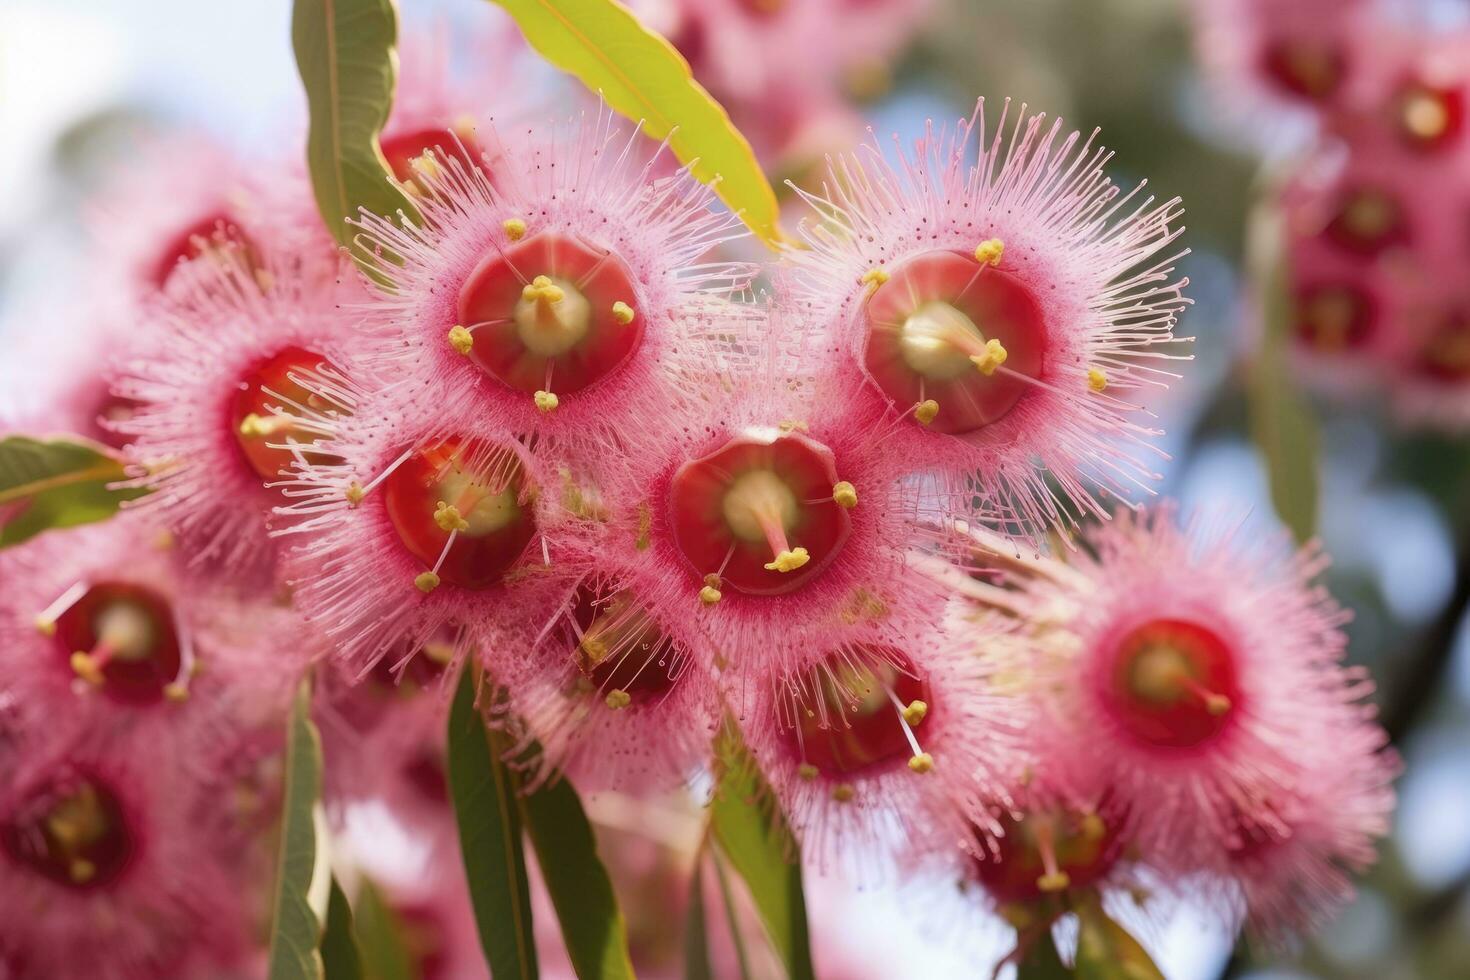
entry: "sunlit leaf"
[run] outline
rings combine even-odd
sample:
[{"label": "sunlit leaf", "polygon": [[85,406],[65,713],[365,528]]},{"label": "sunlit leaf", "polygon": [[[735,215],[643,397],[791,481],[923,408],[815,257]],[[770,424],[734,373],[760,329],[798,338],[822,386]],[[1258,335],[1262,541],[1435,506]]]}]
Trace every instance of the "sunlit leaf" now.
[{"label": "sunlit leaf", "polygon": [[44,531],[95,522],[113,516],[123,502],[139,498],[149,491],[141,488],[118,488],[110,486],[126,478],[123,462],[102,447],[76,437],[40,440],[24,436],[11,436],[0,440],[0,548],[18,544]]},{"label": "sunlit leaf", "polygon": [[269,957],[269,980],[321,980],[325,972],[319,944],[322,933],[322,921],[313,903],[313,885],[322,879],[318,850],[316,809],[321,789],[322,757],[319,736],[309,716],[311,696],[309,684],[304,681],[296,696],[290,716],[286,750],[285,788]]},{"label": "sunlit leaf", "polygon": [[[329,231],[342,245],[353,246],[353,229],[344,220],[362,208],[389,217],[401,209],[412,217],[417,211],[390,178],[391,171],[377,141],[391,109],[396,79],[397,16],[392,0],[295,0],[292,23],[292,43],[307,96],[309,123],[306,152],[308,168],[318,208]],[[354,257],[365,257],[354,247]]]},{"label": "sunlit leaf", "polygon": [[687,62],[667,40],[645,28],[622,4],[609,0],[494,0],[514,17],[530,44],[553,64],[576,77],[593,92],[599,92],[611,108],[630,119],[643,122],[646,133],[658,140],[673,134],[669,144],[679,159],[692,167],[695,176],[707,183],[717,180],[716,193],[762,239],[770,244],[780,240],[777,199],[747,140],[731,122],[725,110],[693,78]]},{"label": "sunlit leaf", "polygon": [[1075,974],[1079,980],[1164,980],[1164,976],[1140,943],[1105,912],[1095,895],[1076,903],[1075,910],[1079,924],[1078,947]]},{"label": "sunlit leaf", "polygon": [[362,953],[355,933],[352,909],[335,876],[331,881],[326,921],[320,948],[324,971],[324,980],[361,980],[365,976]]},{"label": "sunlit leaf", "polygon": [[727,720],[716,742],[717,786],[711,806],[711,828],[722,852],[746,885],[774,947],[792,980],[808,980],[814,978],[798,848],[781,812],[732,720]]}]

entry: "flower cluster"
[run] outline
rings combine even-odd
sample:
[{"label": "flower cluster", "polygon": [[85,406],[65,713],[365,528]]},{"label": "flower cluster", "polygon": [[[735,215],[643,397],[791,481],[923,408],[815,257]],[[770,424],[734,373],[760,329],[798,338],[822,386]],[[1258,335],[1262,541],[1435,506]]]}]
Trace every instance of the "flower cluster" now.
[{"label": "flower cluster", "polygon": [[[1112,184],[1097,140],[1012,105],[930,130],[913,148],[868,145],[830,161],[795,240],[766,268],[739,260],[740,223],[667,151],[600,110],[554,125],[505,125],[463,113],[454,87],[441,80],[408,90],[382,142],[393,178],[416,201],[418,220],[364,213],[353,221],[363,268],[339,254],[301,206],[304,180],[175,199],[148,261],[116,260],[137,274],[104,364],[78,368],[77,417],[116,438],[147,496],[111,523],[49,534],[2,556],[0,765],[0,960],[8,974],[141,976],[235,970],[251,958],[255,891],[285,708],[301,677],[313,672],[332,814],[350,840],[372,802],[388,807],[437,869],[453,845],[444,767],[445,689],[466,669],[487,677],[486,714],[510,734],[529,786],[564,776],[580,789],[648,796],[695,780],[721,723],[736,727],[814,867],[961,878],[1022,928],[1021,951],[1078,902],[1155,890],[1218,896],[1228,916],[1272,935],[1314,923],[1341,902],[1385,829],[1394,763],[1364,701],[1368,681],[1342,665],[1344,612],[1314,583],[1324,559],[1181,526],[1169,505],[1139,510],[1158,458],[1147,402],[1186,357],[1173,333],[1186,282],[1175,274],[1180,205]],[[404,912],[431,905],[420,881],[404,888]],[[436,909],[439,933],[464,932],[463,915]]]},{"label": "flower cluster", "polygon": [[1275,104],[1263,111],[1304,117],[1311,121],[1311,142],[1289,164],[1276,192],[1285,241],[1287,306],[1295,356],[1319,387],[1343,397],[1381,389],[1405,422],[1460,431],[1470,422],[1470,297],[1459,271],[1470,258],[1470,237],[1463,231],[1470,206],[1470,147],[1465,114],[1470,91],[1470,30],[1447,30],[1394,18],[1370,2],[1316,3],[1241,0],[1229,3],[1202,2],[1202,50],[1227,85],[1270,95]]}]

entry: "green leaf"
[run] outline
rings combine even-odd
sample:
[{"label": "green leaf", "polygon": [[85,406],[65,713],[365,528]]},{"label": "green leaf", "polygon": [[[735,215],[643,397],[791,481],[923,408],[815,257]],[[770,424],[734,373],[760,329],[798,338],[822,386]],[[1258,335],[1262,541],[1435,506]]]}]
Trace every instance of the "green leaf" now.
[{"label": "green leaf", "polygon": [[1053,937],[1049,921],[1027,936],[1028,942],[1024,950],[1011,955],[1023,955],[1018,964],[1017,980],[1069,980],[1076,975],[1062,962]]},{"label": "green leaf", "polygon": [[770,791],[745,745],[733,720],[727,719],[716,741],[717,785],[711,808],[711,827],[719,846],[746,885],[775,948],[791,980],[811,980],[815,977],[811,956],[798,847]]},{"label": "green leaf", "polygon": [[1075,908],[1079,924],[1078,945],[1075,974],[1078,980],[1165,980],[1164,976],[1140,943],[1104,911],[1098,898],[1094,895],[1078,903]]},{"label": "green leaf", "polygon": [[16,545],[44,531],[100,521],[114,515],[123,502],[139,498],[148,492],[145,488],[110,486],[127,478],[123,462],[102,447],[78,438],[39,440],[24,436],[11,436],[0,440],[0,548]]},{"label": "green leaf", "polygon": [[625,923],[607,873],[597,852],[596,839],[575,790],[567,780],[562,777],[520,797],[525,825],[531,837],[542,876],[556,910],[568,956],[579,978],[610,980],[634,977],[627,943]]},{"label": "green leaf", "polygon": [[378,889],[370,879],[363,879],[359,888],[354,925],[365,964],[365,975],[373,980],[415,980],[417,975],[412,954],[405,944],[404,924],[395,912],[387,905]]},{"label": "green leaf", "polygon": [[334,876],[331,880],[326,922],[320,948],[320,953],[324,969],[324,980],[360,980],[364,977],[363,958],[354,929],[352,908]]},{"label": "green leaf", "polygon": [[713,980],[710,956],[703,890],[703,866],[705,858],[705,850],[702,846],[696,857],[690,888],[684,940],[685,980]]},{"label": "green leaf", "polygon": [[1258,354],[1251,366],[1248,381],[1250,432],[1265,461],[1273,507],[1300,543],[1310,539],[1316,531],[1319,497],[1319,428],[1310,406],[1292,376],[1289,363],[1293,306],[1289,291],[1282,222],[1279,210],[1267,204],[1257,207],[1249,222],[1247,266],[1253,289],[1259,293],[1265,328]]},{"label": "green leaf", "polygon": [[502,734],[486,726],[476,702],[479,673],[466,668],[459,683],[451,709],[448,745],[449,778],[459,829],[461,848],[482,947],[495,980],[529,980],[538,976],[530,896],[524,857],[517,783],[503,758],[510,747]]},{"label": "green leaf", "polygon": [[397,18],[393,0],[295,0],[292,23],[292,42],[310,113],[306,153],[308,168],[318,208],[330,233],[362,262],[369,257],[353,243],[354,229],[345,222],[362,208],[387,217],[401,210],[414,219],[417,211],[395,183],[377,140],[391,109],[397,70],[396,54]]},{"label": "green leaf", "polygon": [[578,78],[590,90],[600,93],[610,107],[627,118],[643,122],[645,133],[658,140],[673,134],[669,144],[680,161],[690,165],[697,179],[714,185],[717,194],[763,240],[771,245],[781,240],[777,199],[746,138],[733,126],[726,112],[693,77],[686,61],[667,40],[645,28],[622,4],[609,0],[493,0],[511,14],[532,46],[553,64]]},{"label": "green leaf", "polygon": [[316,809],[321,789],[322,758],[319,736],[309,716],[311,696],[309,682],[304,681],[297,693],[290,716],[286,752],[285,789],[269,957],[269,980],[321,980],[325,974],[320,945],[322,922],[312,904],[313,883],[319,879]]}]

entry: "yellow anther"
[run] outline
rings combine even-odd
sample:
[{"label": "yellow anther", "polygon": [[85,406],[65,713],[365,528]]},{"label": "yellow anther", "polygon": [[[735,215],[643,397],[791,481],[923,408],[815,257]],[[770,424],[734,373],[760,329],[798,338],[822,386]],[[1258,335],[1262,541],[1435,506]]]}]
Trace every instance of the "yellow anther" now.
[{"label": "yellow anther", "polygon": [[1227,696],[1218,694],[1211,694],[1206,697],[1205,702],[1207,712],[1211,715],[1217,717],[1222,716],[1229,712],[1232,706],[1232,702]]},{"label": "yellow anther", "polygon": [[415,173],[430,178],[435,178],[441,175],[442,169],[434,151],[430,149],[413,158],[410,162],[410,167]]},{"label": "yellow anther", "polygon": [[922,425],[928,425],[933,422],[939,412],[939,406],[938,402],[932,399],[928,399],[919,403],[915,410],[915,417]]},{"label": "yellow anther", "polygon": [[70,862],[68,870],[71,880],[77,884],[84,884],[90,881],[96,874],[96,866],[91,862],[81,858],[75,858]]},{"label": "yellow anther", "polygon": [[274,285],[275,281],[275,277],[269,270],[263,269],[257,269],[254,273],[254,277],[259,288],[263,292],[270,292]]},{"label": "yellow anther", "polygon": [[345,496],[350,507],[357,507],[365,497],[366,493],[365,489],[358,483],[354,480],[345,491]]},{"label": "yellow anther", "polygon": [[719,603],[723,595],[720,590],[714,587],[706,585],[702,587],[699,593],[699,599],[705,605],[713,605]]},{"label": "yellow anther", "polygon": [[440,578],[434,571],[427,571],[417,575],[414,579],[414,585],[422,592],[429,593],[436,589],[440,583]]},{"label": "yellow anther", "polygon": [[449,345],[458,353],[466,356],[470,354],[474,345],[474,340],[470,331],[464,325],[455,325],[448,331],[447,338]]},{"label": "yellow anther", "polygon": [[866,272],[861,276],[860,281],[863,285],[867,286],[870,294],[889,281],[890,277],[886,270],[880,267],[874,267]]},{"label": "yellow anther", "polygon": [[469,530],[469,523],[463,517],[456,507],[440,500],[436,505],[433,518],[437,526],[445,532],[463,532]]},{"label": "yellow anther", "polygon": [[1097,813],[1088,813],[1083,815],[1080,824],[1080,829],[1083,837],[1090,841],[1099,841],[1106,835],[1106,824]]},{"label": "yellow anther", "polygon": [[635,318],[635,313],[632,307],[628,304],[622,301],[616,301],[612,307],[612,314],[615,320],[619,323],[625,325],[631,324]]},{"label": "yellow anther", "polygon": [[79,651],[73,653],[70,658],[70,665],[75,674],[94,687],[103,686],[105,679],[101,669],[93,657],[85,652]]},{"label": "yellow anther", "polygon": [[928,708],[927,703],[922,700],[913,700],[901,712],[903,719],[910,727],[917,727],[926,717]]},{"label": "yellow anther", "polygon": [[265,436],[269,431],[261,417],[253,412],[246,415],[239,424],[238,432],[243,438],[257,438]]},{"label": "yellow anther", "polygon": [[809,763],[802,762],[797,769],[797,773],[800,778],[806,781],[814,781],[818,775],[818,771],[817,767]]},{"label": "yellow anther", "polygon": [[549,413],[555,410],[559,405],[559,399],[554,393],[542,390],[537,390],[533,396],[536,407],[543,413]]},{"label": "yellow anther", "polygon": [[619,710],[628,706],[631,702],[631,697],[629,693],[621,689],[613,689],[606,695],[605,702],[608,708],[614,710]]},{"label": "yellow anther", "polygon": [[523,287],[522,298],[530,302],[543,301],[554,304],[561,301],[564,297],[564,291],[552,281],[550,277],[543,275],[539,275],[534,278],[532,282]]},{"label": "yellow anther", "polygon": [[508,219],[503,222],[503,228],[508,238],[512,241],[517,241],[524,237],[527,231],[527,223],[522,219],[517,217]]},{"label": "yellow anther", "polygon": [[992,376],[999,367],[1004,364],[1008,356],[1007,350],[999,340],[993,338],[986,341],[984,353],[970,356],[970,360],[983,376]]},{"label": "yellow anther", "polygon": [[188,688],[183,684],[174,682],[164,686],[163,693],[168,702],[181,703],[187,700],[189,696]]},{"label": "yellow anther", "polygon": [[1087,381],[1088,387],[1092,392],[1099,393],[1105,390],[1108,385],[1108,379],[1105,373],[1101,370],[1095,367],[1089,369],[1087,373]]},{"label": "yellow anther", "polygon": [[808,563],[810,556],[806,548],[802,547],[780,552],[772,562],[765,563],[763,568],[784,573],[796,570]]},{"label": "yellow anther", "polygon": [[1004,244],[1000,239],[992,238],[981,242],[973,253],[978,262],[992,266],[997,266],[1001,261],[1004,251]]},{"label": "yellow anther", "polygon": [[160,529],[154,536],[151,542],[152,546],[157,550],[162,551],[168,551],[174,549],[177,545],[177,540],[173,532],[168,529]]},{"label": "yellow anther", "polygon": [[1044,874],[1037,879],[1037,888],[1044,893],[1054,893],[1066,890],[1070,885],[1070,877],[1066,872],[1058,871],[1054,873]]},{"label": "yellow anther", "polygon": [[934,767],[934,761],[932,757],[929,753],[922,752],[910,758],[908,765],[911,771],[920,774],[930,773]]},{"label": "yellow anther", "polygon": [[847,481],[840,481],[834,485],[832,497],[835,503],[846,510],[857,506],[858,498],[856,490],[853,484]]},{"label": "yellow anther", "polygon": [[35,627],[38,632],[45,636],[54,636],[57,629],[56,621],[43,617],[37,617],[35,621]]},{"label": "yellow anther", "polygon": [[831,794],[833,800],[840,803],[850,802],[855,797],[855,789],[850,783],[842,783],[833,787]]}]

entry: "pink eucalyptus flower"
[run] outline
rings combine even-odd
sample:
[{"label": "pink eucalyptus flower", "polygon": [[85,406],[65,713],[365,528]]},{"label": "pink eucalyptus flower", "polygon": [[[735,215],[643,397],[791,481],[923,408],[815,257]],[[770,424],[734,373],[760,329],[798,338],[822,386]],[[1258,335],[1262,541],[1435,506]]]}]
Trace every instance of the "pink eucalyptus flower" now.
[{"label": "pink eucalyptus flower", "polygon": [[[1146,388],[1166,385],[1174,319],[1185,302],[1170,265],[1179,255],[1160,258],[1179,234],[1177,200],[1159,204],[1135,191],[1123,194],[1102,173],[1108,152],[1022,109],[1007,137],[1008,105],[988,145],[982,103],[952,132],[930,133],[895,170],[875,145],[835,161],[821,193],[804,194],[819,218],[801,231],[810,249],[792,252],[797,296],[810,315],[830,323],[838,338],[841,366],[893,420],[898,431],[889,450],[938,473],[960,490],[982,496],[1023,532],[1034,536],[1074,521],[1067,506],[1102,516],[1098,495],[1126,497],[1154,478],[1143,454],[1152,450],[1136,399]],[[976,137],[982,142],[979,161],[966,163]]]}]

